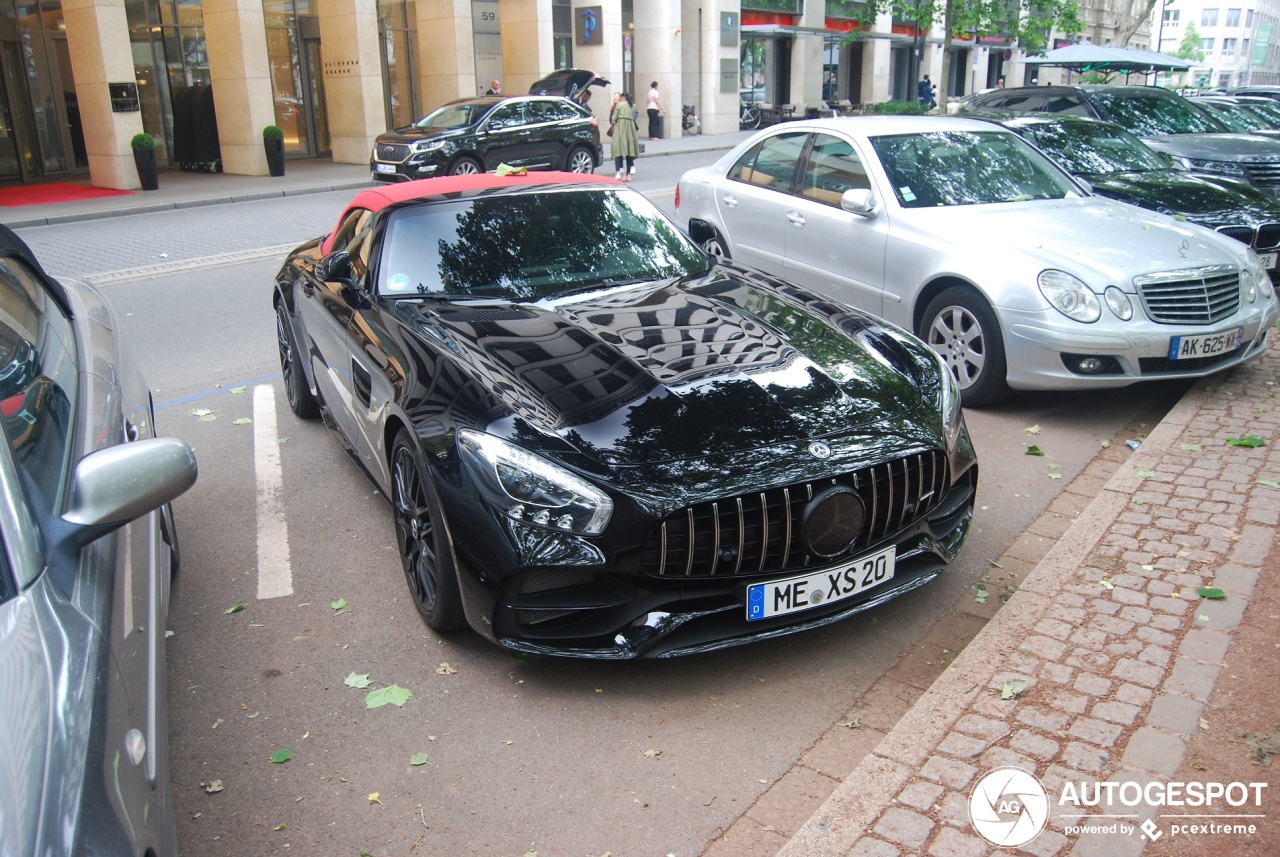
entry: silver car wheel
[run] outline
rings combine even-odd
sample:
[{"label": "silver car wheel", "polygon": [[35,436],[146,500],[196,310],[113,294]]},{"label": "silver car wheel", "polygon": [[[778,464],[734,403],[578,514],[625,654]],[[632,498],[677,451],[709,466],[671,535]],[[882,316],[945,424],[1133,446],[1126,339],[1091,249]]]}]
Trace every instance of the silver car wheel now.
[{"label": "silver car wheel", "polygon": [[962,391],[969,388],[979,380],[986,362],[987,351],[983,329],[977,318],[963,306],[947,306],[935,315],[929,329],[928,344],[941,355],[954,374]]},{"label": "silver car wheel", "polygon": [[481,165],[473,159],[469,158],[463,158],[454,164],[450,172],[453,175],[474,175],[480,173],[482,169]]},{"label": "silver car wheel", "polygon": [[723,243],[723,239],[718,235],[706,240],[703,244],[703,248],[705,252],[718,262],[729,260],[729,254]]},{"label": "silver car wheel", "polygon": [[594,172],[595,167],[594,160],[590,152],[582,148],[577,148],[570,155],[568,161],[568,168],[570,172],[582,174]]}]

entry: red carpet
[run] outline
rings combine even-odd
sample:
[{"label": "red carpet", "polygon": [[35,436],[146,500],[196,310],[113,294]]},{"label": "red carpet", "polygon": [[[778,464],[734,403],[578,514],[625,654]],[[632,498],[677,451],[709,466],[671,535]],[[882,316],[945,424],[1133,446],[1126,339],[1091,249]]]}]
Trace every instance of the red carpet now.
[{"label": "red carpet", "polygon": [[132,194],[132,191],[108,189],[79,184],[63,183],[44,183],[0,188],[0,206],[11,207],[58,203]]}]

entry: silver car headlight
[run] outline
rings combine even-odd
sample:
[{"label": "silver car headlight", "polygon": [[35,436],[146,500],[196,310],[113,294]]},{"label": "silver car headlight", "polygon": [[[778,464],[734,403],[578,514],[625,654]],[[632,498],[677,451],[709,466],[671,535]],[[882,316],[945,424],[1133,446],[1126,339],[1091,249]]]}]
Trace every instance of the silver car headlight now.
[{"label": "silver car headlight", "polygon": [[1259,295],[1264,300],[1269,299],[1273,293],[1270,276],[1268,271],[1255,251],[1251,248],[1246,251],[1246,258],[1241,271],[1241,284],[1243,297],[1250,303],[1255,303]]},{"label": "silver car headlight", "polygon": [[1110,286],[1105,290],[1104,300],[1115,316],[1123,321],[1129,321],[1133,316],[1133,306],[1129,297],[1120,289],[1114,286]]},{"label": "silver car headlight", "polygon": [[937,363],[940,380],[939,409],[943,417],[946,434],[946,440],[948,452],[954,451],[963,425],[961,406],[961,393],[957,382],[949,367],[940,354],[932,352]]},{"label": "silver car headlight", "polygon": [[588,536],[599,535],[608,525],[614,505],[605,493],[569,471],[494,436],[464,428],[458,434],[458,445],[462,458],[485,497],[512,520],[553,530]]},{"label": "silver car headlight", "polygon": [[1097,296],[1082,280],[1068,273],[1057,270],[1044,270],[1038,276],[1037,281],[1041,292],[1051,305],[1068,317],[1081,322],[1088,323],[1096,322],[1101,316],[1101,306]]}]

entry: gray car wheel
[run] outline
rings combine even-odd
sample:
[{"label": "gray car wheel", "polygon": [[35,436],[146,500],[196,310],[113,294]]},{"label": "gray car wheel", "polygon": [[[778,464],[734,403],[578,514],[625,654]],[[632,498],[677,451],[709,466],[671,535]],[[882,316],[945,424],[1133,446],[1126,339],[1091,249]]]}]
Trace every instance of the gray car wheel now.
[{"label": "gray car wheel", "polygon": [[278,347],[283,381],[290,407],[296,416],[305,419],[313,418],[319,414],[319,405],[308,387],[285,304],[281,301],[276,306]]},{"label": "gray car wheel", "polygon": [[711,237],[703,241],[702,248],[705,252],[718,262],[727,260],[731,258],[727,245],[725,241],[717,230]]},{"label": "gray car wheel", "polygon": [[1005,398],[1011,393],[1006,381],[1007,366],[999,322],[987,302],[973,288],[953,286],[939,293],[928,305],[922,318],[919,336],[942,357],[956,379],[961,391],[962,403],[967,406],[980,406],[992,404]]},{"label": "gray car wheel", "polygon": [[474,175],[483,172],[483,165],[475,159],[470,157],[465,156],[456,160],[451,166],[449,170],[449,175]]},{"label": "gray car wheel", "polygon": [[590,173],[594,172],[596,166],[593,157],[588,149],[579,146],[575,148],[570,152],[566,163],[566,167],[569,172],[576,173]]}]

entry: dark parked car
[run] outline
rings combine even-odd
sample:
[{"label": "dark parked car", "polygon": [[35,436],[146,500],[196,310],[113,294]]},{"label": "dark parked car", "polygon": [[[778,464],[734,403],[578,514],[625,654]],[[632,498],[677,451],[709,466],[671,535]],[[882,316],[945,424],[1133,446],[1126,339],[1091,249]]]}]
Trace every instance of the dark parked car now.
[{"label": "dark parked car", "polygon": [[1109,122],[1067,115],[1013,114],[999,123],[1029,140],[1074,175],[1088,181],[1095,193],[1207,226],[1255,248],[1274,281],[1277,277],[1277,252],[1280,248],[1280,201],[1242,181],[1225,177],[1191,173],[1174,167],[1146,147],[1138,138]]},{"label": "dark parked car", "polygon": [[1244,86],[1230,90],[1228,94],[1235,96],[1254,96],[1265,97],[1274,100],[1280,101],[1280,87],[1270,86]]},{"label": "dark parked car", "polygon": [[1158,86],[1072,86],[1016,87],[976,96],[965,106],[965,112],[1001,111],[1066,113],[1107,120],[1138,136],[1152,149],[1173,158],[1192,171],[1238,178],[1273,195],[1280,196],[1280,141],[1234,133],[1217,118],[1190,100]]},{"label": "dark parked car", "polygon": [[1212,113],[1234,132],[1260,135],[1275,139],[1280,139],[1280,123],[1271,111],[1280,109],[1280,102],[1257,97],[1233,96],[1210,96],[1195,98],[1194,103]]},{"label": "dark parked car", "polygon": [[0,225],[0,488],[0,701],[0,855],[173,855],[177,848],[168,759],[165,678],[166,623],[171,575],[179,554],[170,503],[196,481],[196,462],[188,446],[173,438],[156,438],[150,394],[119,338],[119,325],[103,296],[85,284],[48,278],[23,241]]},{"label": "dark parked car", "polygon": [[444,175],[470,174],[492,170],[504,163],[516,167],[564,170],[582,173],[592,172],[603,161],[597,117],[581,105],[561,97],[515,97],[487,96],[457,100],[442,106],[414,124],[379,135],[372,150],[370,166],[374,180],[393,183]]},{"label": "dark parked car", "polygon": [[559,95],[584,104],[589,100],[591,87],[607,87],[611,83],[586,69],[567,68],[558,70],[532,84],[529,90],[529,95]]},{"label": "dark parked car", "polygon": [[440,631],[464,625],[512,650],[599,658],[659,657],[709,650],[836,622],[929,582],[954,558],[970,527],[978,469],[954,383],[938,355],[906,332],[800,288],[747,269],[718,265],[640,194],[605,178],[563,175],[457,177],[361,192],[331,234],[296,248],[279,272],[273,293],[283,373],[291,407],[301,417],[323,412],[342,444],[389,499],[408,588],[427,625]]}]

